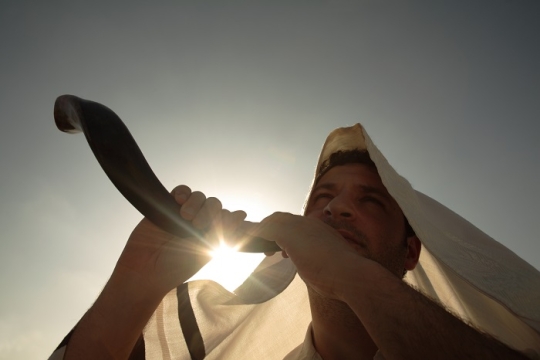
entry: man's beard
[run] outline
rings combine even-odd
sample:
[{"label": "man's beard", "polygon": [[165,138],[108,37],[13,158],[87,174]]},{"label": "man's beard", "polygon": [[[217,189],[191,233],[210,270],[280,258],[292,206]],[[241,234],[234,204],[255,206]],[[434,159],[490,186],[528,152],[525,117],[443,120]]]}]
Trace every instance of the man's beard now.
[{"label": "man's beard", "polygon": [[[398,244],[391,244],[387,239],[383,253],[378,253],[373,251],[370,246],[371,242],[363,232],[347,221],[341,221],[330,218],[326,218],[322,221],[337,230],[345,230],[354,236],[354,244],[352,244],[348,241],[349,245],[359,254],[380,264],[387,269],[400,278],[402,278],[404,273],[404,264],[406,252],[406,238]],[[385,241],[382,239],[378,241]]]}]

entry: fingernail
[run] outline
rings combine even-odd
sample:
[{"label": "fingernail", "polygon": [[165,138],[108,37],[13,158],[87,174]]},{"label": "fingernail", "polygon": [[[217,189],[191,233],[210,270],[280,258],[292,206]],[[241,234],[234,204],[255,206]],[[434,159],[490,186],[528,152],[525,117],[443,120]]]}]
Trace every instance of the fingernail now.
[{"label": "fingernail", "polygon": [[187,195],[184,193],[175,193],[175,197],[177,200],[186,201],[187,199]]}]

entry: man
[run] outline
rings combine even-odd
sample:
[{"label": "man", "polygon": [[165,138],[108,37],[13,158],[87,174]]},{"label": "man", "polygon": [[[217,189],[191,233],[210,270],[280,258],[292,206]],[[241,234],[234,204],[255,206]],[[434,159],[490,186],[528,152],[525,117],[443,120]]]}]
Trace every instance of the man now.
[{"label": "man", "polygon": [[372,359],[379,352],[378,358],[418,358],[422,359],[443,358],[515,359],[524,357],[495,340],[479,333],[401,281],[404,271],[413,270],[418,261],[421,247],[419,239],[407,230],[407,221],[394,199],[388,194],[377,173],[376,168],[364,152],[333,153],[329,160],[329,169],[321,173],[315,183],[304,213],[311,221],[288,214],[275,214],[264,220],[255,233],[278,242],[297,267],[308,288],[313,321],[307,344],[311,341],[320,358],[308,347],[299,348],[294,355],[314,359]]},{"label": "man", "polygon": [[[317,169],[317,175],[305,209],[305,217],[277,212],[256,225],[244,222],[245,213],[224,211],[217,199],[209,198],[184,186],[177,187],[172,193],[181,205],[181,217],[191,221],[195,228],[205,231],[210,242],[222,235],[250,234],[274,241],[283,249],[283,255],[291,259],[308,289],[312,321],[303,344],[287,355],[287,359],[458,358],[525,358],[520,353],[469,326],[401,280],[405,272],[415,269],[421,252],[420,241],[410,227],[398,203],[388,192],[367,152],[357,150],[363,146],[338,146],[337,152],[327,142]],[[108,283],[96,302],[79,323],[70,337],[64,359],[128,358],[148,321],[165,296],[199,270],[210,259],[205,250],[191,242],[179,240],[143,220],[133,232]],[[220,359],[219,352],[211,354]],[[359,126],[352,131],[361,131]]]}]

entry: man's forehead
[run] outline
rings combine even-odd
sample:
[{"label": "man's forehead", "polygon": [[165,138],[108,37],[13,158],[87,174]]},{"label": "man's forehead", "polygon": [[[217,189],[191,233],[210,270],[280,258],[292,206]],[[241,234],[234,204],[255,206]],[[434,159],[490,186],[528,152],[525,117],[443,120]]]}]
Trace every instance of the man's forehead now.
[{"label": "man's forehead", "polygon": [[349,163],[351,164],[337,165],[328,170],[318,181],[313,188],[310,196],[324,189],[336,191],[342,186],[346,185],[350,185],[361,193],[366,194],[374,194],[386,199],[396,210],[402,211],[396,200],[390,194],[384,185],[376,169],[372,166],[360,163]]}]

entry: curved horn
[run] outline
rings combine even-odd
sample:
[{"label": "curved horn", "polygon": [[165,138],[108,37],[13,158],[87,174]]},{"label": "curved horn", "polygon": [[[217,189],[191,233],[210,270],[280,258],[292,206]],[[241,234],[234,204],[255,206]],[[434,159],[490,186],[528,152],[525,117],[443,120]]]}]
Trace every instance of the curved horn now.
[{"label": "curved horn", "polygon": [[[59,130],[69,133],[83,132],[96,158],[111,181],[127,200],[143,215],[163,230],[180,237],[195,237],[202,239],[202,234],[193,228],[190,223],[182,218],[179,214],[180,206],[157,178],[147,162],[137,144],[122,121],[112,110],[101,104],[83,99],[70,95],[63,95],[56,99],[54,110],[55,123]],[[252,237],[242,244],[239,251],[248,252],[273,252],[281,250],[275,242],[256,237]]]}]

